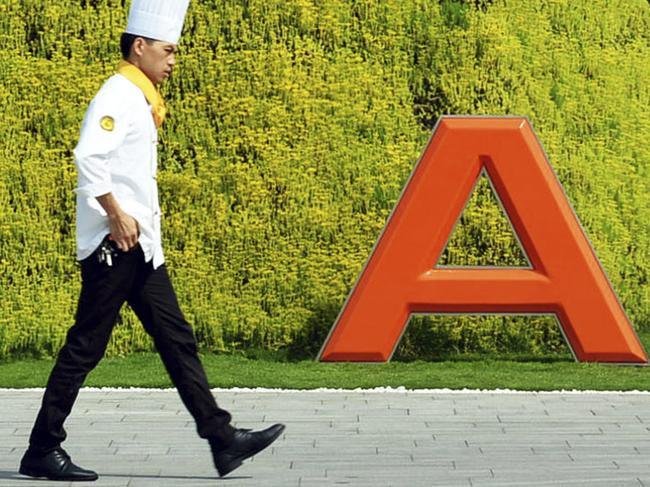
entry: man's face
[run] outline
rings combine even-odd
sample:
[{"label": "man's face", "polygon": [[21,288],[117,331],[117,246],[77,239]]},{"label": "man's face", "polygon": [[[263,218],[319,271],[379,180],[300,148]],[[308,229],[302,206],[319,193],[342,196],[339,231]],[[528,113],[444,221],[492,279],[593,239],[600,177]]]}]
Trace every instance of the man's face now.
[{"label": "man's face", "polygon": [[153,83],[157,85],[170,76],[176,63],[176,58],[177,46],[172,43],[156,40],[148,42],[142,40],[141,44],[140,68]]}]

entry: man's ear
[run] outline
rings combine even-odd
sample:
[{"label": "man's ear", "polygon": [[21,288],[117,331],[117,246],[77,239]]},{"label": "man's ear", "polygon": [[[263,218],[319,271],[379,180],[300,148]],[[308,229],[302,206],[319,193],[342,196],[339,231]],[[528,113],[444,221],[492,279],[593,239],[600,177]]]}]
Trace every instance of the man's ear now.
[{"label": "man's ear", "polygon": [[137,57],[142,56],[142,55],[144,51],[144,46],[146,42],[142,37],[137,37],[134,41],[132,47],[132,54],[136,55]]}]

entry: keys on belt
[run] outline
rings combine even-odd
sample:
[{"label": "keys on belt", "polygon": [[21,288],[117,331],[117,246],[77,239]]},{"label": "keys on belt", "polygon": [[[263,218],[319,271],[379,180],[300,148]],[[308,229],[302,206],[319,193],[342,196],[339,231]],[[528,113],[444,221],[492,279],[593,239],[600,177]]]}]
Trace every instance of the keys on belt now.
[{"label": "keys on belt", "polygon": [[118,255],[117,251],[112,247],[107,237],[100,245],[96,252],[99,263],[105,264],[109,267],[112,267],[113,263],[113,257],[117,257]]}]

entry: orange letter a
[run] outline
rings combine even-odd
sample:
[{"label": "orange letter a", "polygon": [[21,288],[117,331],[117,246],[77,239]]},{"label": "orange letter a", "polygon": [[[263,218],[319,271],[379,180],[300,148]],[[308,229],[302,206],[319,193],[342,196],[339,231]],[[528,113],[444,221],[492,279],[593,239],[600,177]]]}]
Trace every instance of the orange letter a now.
[{"label": "orange letter a", "polygon": [[[647,357],[527,119],[523,118],[443,117],[410,178],[369,259],[320,352],[319,359],[325,361],[388,361],[397,345],[411,313],[552,313],[556,315],[577,360],[624,363],[647,363]],[[483,170],[487,172],[532,265],[532,269],[512,268],[434,268],[477,179]]]}]

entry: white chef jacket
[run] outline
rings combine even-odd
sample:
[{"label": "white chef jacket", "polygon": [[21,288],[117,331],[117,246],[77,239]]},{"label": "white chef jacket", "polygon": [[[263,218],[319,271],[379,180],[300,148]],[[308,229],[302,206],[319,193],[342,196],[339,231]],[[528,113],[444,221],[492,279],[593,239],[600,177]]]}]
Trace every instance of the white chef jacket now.
[{"label": "white chef jacket", "polygon": [[153,261],[154,270],[164,263],[161,239],[160,210],[156,177],[157,169],[157,129],[152,116],[152,109],[141,90],[124,76],[116,73],[106,81],[89,105],[81,128],[79,141],[74,151],[75,161],[78,171],[77,204],[76,226],[77,248],[77,259],[81,260],[91,255],[106,235],[110,233],[107,214],[95,197],[111,192],[123,211],[130,215],[138,222],[140,233],[138,241],[144,253],[145,262]]}]

